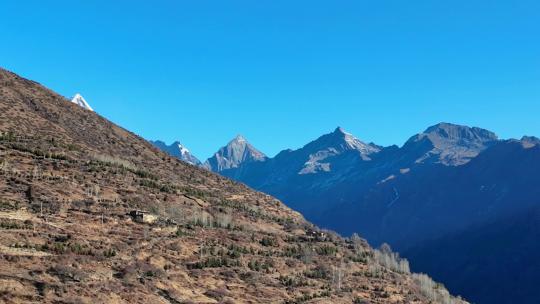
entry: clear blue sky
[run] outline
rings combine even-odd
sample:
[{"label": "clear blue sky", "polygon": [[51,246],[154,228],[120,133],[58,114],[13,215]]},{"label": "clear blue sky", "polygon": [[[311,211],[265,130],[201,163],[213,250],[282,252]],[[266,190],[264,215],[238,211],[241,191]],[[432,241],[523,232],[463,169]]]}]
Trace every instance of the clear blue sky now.
[{"label": "clear blue sky", "polygon": [[401,144],[410,136],[437,122],[443,121],[485,127],[505,138],[540,134],[540,1],[457,0],[451,1],[360,1],[75,1],[38,1],[2,0],[0,4],[0,65],[43,84],[66,96],[80,92],[99,113],[113,121],[149,139],[180,140],[200,158],[204,159],[239,132],[263,152],[272,155],[285,148],[297,148],[339,125],[362,139],[384,145]]}]

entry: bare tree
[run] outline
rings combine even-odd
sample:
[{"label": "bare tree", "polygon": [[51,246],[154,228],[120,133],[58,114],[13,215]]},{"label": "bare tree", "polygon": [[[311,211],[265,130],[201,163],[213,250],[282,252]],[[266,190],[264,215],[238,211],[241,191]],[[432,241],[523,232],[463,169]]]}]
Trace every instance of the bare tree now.
[{"label": "bare tree", "polygon": [[419,287],[421,292],[423,295],[437,303],[446,304],[451,304],[466,303],[459,298],[456,298],[450,295],[447,289],[442,285],[433,281],[430,277],[424,274],[412,274],[412,277]]},{"label": "bare tree", "polygon": [[41,170],[40,170],[39,166],[35,165],[34,165],[31,175],[32,180],[33,180],[41,178],[42,174]]},{"label": "bare tree", "polygon": [[380,249],[375,249],[373,255],[375,262],[384,267],[393,271],[404,273],[410,273],[409,262],[405,259],[400,258],[399,254],[392,251],[391,247],[385,243],[380,246]]},{"label": "bare tree", "polygon": [[94,184],[91,189],[93,198],[95,201],[99,201],[99,196],[101,189],[99,185],[98,184]]},{"label": "bare tree", "polygon": [[341,290],[342,286],[342,282],[344,277],[344,268],[343,261],[340,261],[340,264],[337,266],[332,266],[332,284],[338,291]]},{"label": "bare tree", "polygon": [[353,233],[353,234],[350,239],[353,244],[356,254],[360,254],[364,253],[364,246],[363,241],[359,236],[357,233]]}]

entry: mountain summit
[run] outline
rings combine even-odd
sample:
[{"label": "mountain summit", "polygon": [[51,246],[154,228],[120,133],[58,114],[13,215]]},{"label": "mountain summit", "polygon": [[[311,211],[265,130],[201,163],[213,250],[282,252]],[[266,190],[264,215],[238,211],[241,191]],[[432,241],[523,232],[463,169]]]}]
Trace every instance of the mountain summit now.
[{"label": "mountain summit", "polygon": [[356,150],[362,154],[367,156],[372,153],[380,151],[380,147],[373,144],[368,144],[363,142],[350,133],[346,132],[343,128],[337,127],[332,133],[326,134],[320,137],[314,141],[305,146],[304,149],[334,149],[337,151],[342,152],[346,150]]},{"label": "mountain summit", "polygon": [[74,95],[74,96],[71,100],[71,102],[80,106],[88,110],[93,111],[93,110],[86,100],[85,100],[81,94],[78,93]]},{"label": "mountain summit", "polygon": [[245,163],[265,161],[268,157],[251,145],[242,135],[238,135],[225,146],[221,148],[210,158],[204,163],[203,167],[215,172],[220,172],[227,169],[236,168]]},{"label": "mountain summit", "polygon": [[419,154],[416,163],[428,163],[426,162],[440,163],[444,165],[461,165],[466,163],[488,147],[497,142],[498,138],[496,134],[487,130],[475,127],[471,127],[447,123],[440,123],[426,129],[425,131],[410,138],[404,145],[403,150],[410,154]]},{"label": "mountain summit", "polygon": [[357,152],[361,159],[366,160],[370,160],[369,155],[379,151],[381,147],[371,144],[364,143],[360,140],[340,127],[338,127],[331,133],[325,134],[296,151],[297,154],[304,155],[301,158],[304,162],[299,174],[310,174],[322,171],[330,171],[333,167],[343,163],[343,160],[331,159],[349,152]]},{"label": "mountain summit", "polygon": [[172,156],[179,158],[181,160],[194,165],[200,166],[201,162],[184,146],[178,141],[176,141],[170,145],[168,145],[164,142],[160,140],[150,141],[153,145],[162,150],[166,152]]}]

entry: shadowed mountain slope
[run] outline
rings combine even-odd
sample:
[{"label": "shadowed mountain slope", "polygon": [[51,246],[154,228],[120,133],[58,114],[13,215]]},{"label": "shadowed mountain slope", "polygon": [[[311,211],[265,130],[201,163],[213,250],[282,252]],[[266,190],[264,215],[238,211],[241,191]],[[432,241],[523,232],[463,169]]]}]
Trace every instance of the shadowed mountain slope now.
[{"label": "shadowed mountain slope", "polygon": [[538,259],[540,248],[538,241],[540,234],[540,208],[536,206],[517,214],[512,214],[478,225],[474,225],[458,232],[419,245],[408,250],[405,255],[415,261],[413,270],[430,273],[438,280],[443,281],[452,290],[461,294],[467,294],[473,303],[540,303],[540,296],[537,291],[537,283],[540,279],[540,263]]}]

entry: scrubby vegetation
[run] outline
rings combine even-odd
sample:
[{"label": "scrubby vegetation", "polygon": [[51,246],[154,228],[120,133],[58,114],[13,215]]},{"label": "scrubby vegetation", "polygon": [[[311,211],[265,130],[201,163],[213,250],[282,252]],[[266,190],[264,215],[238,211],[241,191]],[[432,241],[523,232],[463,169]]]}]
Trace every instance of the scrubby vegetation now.
[{"label": "scrubby vegetation", "polygon": [[446,304],[452,304],[461,303],[462,300],[459,297],[457,298],[452,297],[443,285],[439,283],[434,282],[430,277],[425,274],[412,274],[413,278],[420,288],[420,291],[427,297],[437,303]]},{"label": "scrubby vegetation", "polygon": [[197,262],[193,264],[188,264],[188,267],[194,269],[214,268],[223,267],[236,267],[240,266],[240,262],[236,260],[227,258],[217,257],[210,257],[202,261]]},{"label": "scrubby vegetation", "polygon": [[384,267],[392,270],[398,272],[407,274],[410,273],[409,262],[405,259],[400,258],[398,253],[392,252],[391,247],[387,244],[383,244],[379,249],[375,249],[373,253],[373,258],[376,263]]}]

